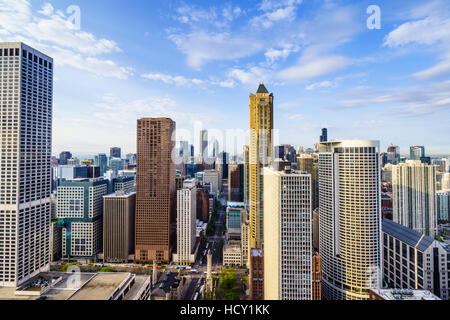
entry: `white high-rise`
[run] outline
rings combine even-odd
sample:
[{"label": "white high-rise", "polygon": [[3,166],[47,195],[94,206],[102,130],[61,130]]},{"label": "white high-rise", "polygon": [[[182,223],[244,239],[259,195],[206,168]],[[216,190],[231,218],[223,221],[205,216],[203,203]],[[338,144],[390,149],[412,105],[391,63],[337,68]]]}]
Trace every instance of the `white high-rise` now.
[{"label": "white high-rise", "polygon": [[402,225],[431,237],[434,237],[437,233],[437,223],[436,186],[436,167],[431,165],[424,164],[419,160],[407,160],[406,163],[402,163],[393,167],[392,172],[393,194],[393,221]]},{"label": "white high-rise", "polygon": [[197,192],[196,185],[196,179],[184,181],[183,189],[177,191],[177,252],[173,258],[174,262],[180,264],[189,264],[195,262],[194,250],[196,242],[196,196]]},{"label": "white high-rise", "polygon": [[51,166],[52,120],[53,72],[53,59],[22,43],[0,43],[0,182],[0,286],[13,287],[18,286],[40,272],[49,270],[50,262],[49,258],[51,206]]},{"label": "white high-rise", "polygon": [[281,171],[266,167],[264,171],[264,190],[263,194],[264,202],[264,300],[312,300],[312,270],[311,266],[312,256],[311,219],[312,218],[311,175],[306,173],[301,173],[288,169]]},{"label": "white high-rise", "polygon": [[364,300],[369,298],[369,289],[379,287],[381,283],[381,210],[379,148],[379,141],[349,140],[319,143],[319,195],[320,227],[319,241],[320,253],[322,257],[323,298],[329,300]]}]

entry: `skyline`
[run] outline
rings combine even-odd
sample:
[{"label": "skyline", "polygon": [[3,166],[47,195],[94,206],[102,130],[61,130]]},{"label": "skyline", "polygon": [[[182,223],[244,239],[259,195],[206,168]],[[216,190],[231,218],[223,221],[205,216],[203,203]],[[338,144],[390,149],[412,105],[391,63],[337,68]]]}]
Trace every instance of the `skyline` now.
[{"label": "skyline", "polygon": [[[120,146],[124,154],[136,152],[136,121],[143,117],[170,117],[177,122],[177,129],[193,130],[196,121],[202,121],[205,129],[248,129],[248,97],[262,80],[274,95],[274,128],[280,130],[280,142],[311,147],[317,142],[322,127],[328,127],[330,139],[357,139],[381,140],[381,150],[385,150],[390,144],[399,145],[402,155],[412,145],[424,145],[428,154],[449,154],[450,148],[444,137],[449,135],[450,74],[448,50],[450,43],[450,20],[447,14],[450,5],[444,1],[433,1],[421,6],[420,1],[376,2],[381,10],[381,30],[371,30],[366,27],[368,1],[248,1],[244,3],[211,1],[207,6],[198,1],[171,1],[155,4],[148,3],[131,6],[119,2],[55,1],[0,0],[0,41],[22,41],[53,57],[55,62],[53,155],[68,150],[75,155],[91,155],[107,152],[111,146]],[[73,26],[66,11],[70,5],[79,5],[81,17],[80,30]],[[196,138],[189,141],[198,150]]]}]

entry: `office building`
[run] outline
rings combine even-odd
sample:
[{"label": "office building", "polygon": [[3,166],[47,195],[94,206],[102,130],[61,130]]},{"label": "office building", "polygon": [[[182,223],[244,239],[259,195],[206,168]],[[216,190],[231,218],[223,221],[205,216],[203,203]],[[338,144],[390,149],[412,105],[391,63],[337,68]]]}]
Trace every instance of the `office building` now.
[{"label": "office building", "polygon": [[322,289],[321,291],[322,283],[322,277],[321,262],[321,258],[319,253],[315,251],[312,257],[312,300],[322,300]]},{"label": "office building", "polygon": [[137,121],[137,165],[136,188],[136,218],[135,263],[148,263],[154,260],[166,262],[170,262],[173,234],[171,238],[171,224],[176,218],[175,203],[176,199],[175,178],[175,166],[170,155],[176,144],[172,141],[176,128],[175,122],[168,118],[144,118]]},{"label": "office building", "polygon": [[319,208],[317,208],[313,210],[312,219],[312,246],[315,251],[318,251],[319,249],[319,245],[320,229],[319,224],[320,226]]},{"label": "office building", "polygon": [[177,250],[176,254],[173,254],[173,262],[181,265],[189,265],[195,262],[196,233],[197,200],[196,198],[197,192],[196,183],[195,178],[191,180],[186,180],[182,189],[177,191]]},{"label": "office building", "polygon": [[114,194],[116,192],[123,191],[127,193],[134,192],[135,190],[135,178],[132,176],[127,177],[125,176],[119,176],[121,177],[117,177],[112,180],[113,190]]},{"label": "office building", "polygon": [[203,222],[209,222],[210,217],[209,216],[209,195],[208,191],[200,188],[198,188],[197,191],[197,219]]},{"label": "office building", "polygon": [[250,261],[250,272],[252,275],[249,280],[250,288],[250,300],[264,300],[264,261],[263,250],[261,249],[250,248],[250,255],[249,253]]},{"label": "office building", "polygon": [[249,254],[248,252],[249,248],[248,242],[249,230],[249,220],[247,208],[245,208],[245,210],[241,212],[241,243],[242,261],[242,265],[247,266],[248,266],[249,260],[248,262]]},{"label": "office building", "polygon": [[201,130],[200,133],[200,137],[199,146],[200,156],[201,162],[205,162],[209,155],[208,154],[208,131],[206,130]]},{"label": "office building", "polygon": [[70,181],[62,181],[60,186],[57,189],[57,212],[58,226],[62,228],[63,239],[62,244],[62,253],[63,259],[72,259],[93,260],[102,249],[102,228],[103,206],[103,196],[107,195],[108,189],[108,181],[101,178],[97,179],[77,179]]},{"label": "office building", "polygon": [[228,201],[237,202],[243,202],[244,176],[244,164],[233,164],[229,165],[228,182]]},{"label": "office building", "polygon": [[393,221],[429,236],[434,237],[437,232],[437,217],[436,194],[436,167],[424,164],[417,160],[407,160],[406,163],[402,163],[393,167],[392,177],[393,193]]},{"label": "office building", "polygon": [[123,160],[120,158],[110,158],[110,170],[114,171],[117,175],[118,173],[118,171],[123,170]]},{"label": "office building", "polygon": [[264,168],[264,261],[264,298],[268,300],[312,300],[312,271],[311,264],[312,260],[311,225],[312,214],[311,203],[311,175],[297,172],[287,168],[283,171],[277,171],[272,168]]},{"label": "office building", "polygon": [[135,211],[136,199],[136,193],[134,192],[119,191],[117,192],[103,197],[104,204],[103,207],[103,253],[105,262],[114,263],[126,263],[133,260],[132,256],[134,252]]},{"label": "office building", "polygon": [[226,216],[226,228],[227,230],[234,229],[238,229],[240,234],[241,226],[241,216],[245,211],[245,207],[244,203],[240,202],[229,202],[227,203]]},{"label": "office building", "polygon": [[117,147],[113,147],[111,148],[110,149],[110,157],[113,158],[121,158],[121,148]]},{"label": "office building", "polygon": [[383,219],[382,225],[383,241],[383,281],[391,288],[429,290],[444,300],[449,299],[450,249],[448,244],[444,243],[387,219]]},{"label": "office building", "polygon": [[64,151],[60,153],[59,158],[59,164],[62,165],[67,165],[67,161],[72,158],[72,153],[68,151]]},{"label": "office building", "polygon": [[215,170],[205,170],[203,176],[203,184],[210,184],[211,188],[210,193],[216,196],[218,196],[219,195],[221,183],[219,171]]},{"label": "office building", "polygon": [[71,159],[67,159],[67,165],[72,166],[79,166],[80,164],[80,162],[78,158],[69,158]]},{"label": "office building", "polygon": [[297,159],[297,170],[301,172],[306,172],[311,174],[312,182],[312,208],[314,209],[318,207],[318,188],[319,182],[317,177],[318,175],[318,169],[317,162],[313,156],[308,154],[301,154]]},{"label": "office building", "polygon": [[319,243],[322,260],[322,285],[323,298],[327,300],[367,300],[369,296],[369,289],[381,287],[381,276],[378,271],[381,267],[381,226],[379,141],[345,140],[328,142],[319,144],[319,202],[320,234]]},{"label": "office building", "polygon": [[322,131],[322,135],[320,137],[320,142],[327,142],[328,140],[328,132],[327,128],[323,128]]},{"label": "office building", "polygon": [[49,249],[50,229],[51,159],[52,131],[53,79],[53,59],[22,43],[0,42],[0,89],[0,122],[2,137],[0,144],[0,176],[1,180],[0,193],[0,280],[0,286],[11,287],[17,286],[39,273],[49,269],[50,259]]},{"label": "office building", "polygon": [[398,146],[390,145],[387,150],[386,163],[389,163],[393,165],[397,165],[400,161],[400,149]]},{"label": "office building", "polygon": [[437,198],[437,211],[438,221],[444,222],[448,222],[449,220],[450,209],[449,205],[450,199],[450,190],[442,190],[444,191],[440,191],[436,192]]},{"label": "office building", "polygon": [[100,176],[104,176],[105,172],[106,173],[108,165],[108,160],[106,154],[99,154],[95,156],[94,161],[95,166],[101,167],[100,168]]},{"label": "office building", "polygon": [[247,146],[244,146],[244,185],[243,196],[243,200],[246,206],[248,206],[249,202],[249,146],[245,145]]},{"label": "office building", "polygon": [[419,160],[423,157],[425,157],[425,147],[423,146],[411,146],[410,149],[410,160]]},{"label": "office building", "polygon": [[249,201],[250,227],[249,244],[250,248],[261,248],[263,240],[263,203],[262,199],[263,189],[263,185],[262,168],[269,165],[272,161],[273,145],[273,102],[274,96],[268,92],[264,84],[260,84],[256,94],[251,94],[249,106],[250,112],[250,134],[249,157]]}]

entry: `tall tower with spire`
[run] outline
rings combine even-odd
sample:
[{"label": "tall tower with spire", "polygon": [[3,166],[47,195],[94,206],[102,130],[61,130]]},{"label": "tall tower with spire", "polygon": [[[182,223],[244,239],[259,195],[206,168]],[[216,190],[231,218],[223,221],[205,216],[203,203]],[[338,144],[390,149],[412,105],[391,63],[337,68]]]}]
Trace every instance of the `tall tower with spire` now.
[{"label": "tall tower with spire", "polygon": [[262,82],[260,84],[256,94],[251,94],[249,107],[250,115],[250,134],[249,157],[249,214],[250,218],[249,233],[249,249],[254,248],[261,248],[263,241],[263,205],[262,201],[263,187],[263,177],[262,172],[264,167],[268,166],[273,161],[273,94],[270,94]]}]

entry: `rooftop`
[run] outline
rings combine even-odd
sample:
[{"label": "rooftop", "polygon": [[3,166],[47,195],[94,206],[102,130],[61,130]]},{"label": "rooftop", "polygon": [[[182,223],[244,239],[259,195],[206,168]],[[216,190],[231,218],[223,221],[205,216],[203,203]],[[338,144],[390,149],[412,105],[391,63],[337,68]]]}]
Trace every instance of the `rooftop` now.
[{"label": "rooftop", "polygon": [[382,231],[387,233],[410,245],[410,246],[415,247],[420,250],[424,251],[433,243],[434,239],[428,236],[421,234],[421,233],[401,225],[394,222],[388,219],[382,219]]},{"label": "rooftop", "polygon": [[378,295],[385,300],[442,300],[433,294],[429,291],[425,290],[398,289],[371,289],[371,291]]}]

